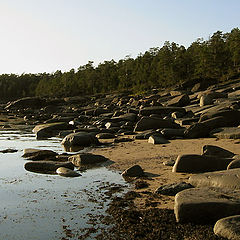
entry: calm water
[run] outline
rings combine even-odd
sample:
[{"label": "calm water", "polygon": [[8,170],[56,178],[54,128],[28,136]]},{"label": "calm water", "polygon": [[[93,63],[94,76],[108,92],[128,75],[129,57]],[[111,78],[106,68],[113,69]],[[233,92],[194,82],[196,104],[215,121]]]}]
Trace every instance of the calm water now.
[{"label": "calm water", "polygon": [[[78,239],[78,236],[84,234],[87,227],[94,227],[101,226],[100,222],[94,217],[104,213],[110,200],[106,196],[109,185],[114,184],[127,185],[118,172],[111,171],[103,167],[92,169],[82,172],[82,176],[75,178],[66,178],[56,175],[49,175],[27,172],[24,168],[25,160],[21,157],[24,148],[36,148],[53,150],[59,153],[63,152],[60,143],[60,139],[53,139],[42,141],[36,140],[33,134],[22,133],[15,131],[0,131],[0,150],[11,148],[18,150],[16,153],[0,153],[0,239],[12,240],[19,239],[29,240],[68,239]],[[93,235],[85,239],[94,239],[94,233]],[[71,233],[68,238],[67,233]]]}]

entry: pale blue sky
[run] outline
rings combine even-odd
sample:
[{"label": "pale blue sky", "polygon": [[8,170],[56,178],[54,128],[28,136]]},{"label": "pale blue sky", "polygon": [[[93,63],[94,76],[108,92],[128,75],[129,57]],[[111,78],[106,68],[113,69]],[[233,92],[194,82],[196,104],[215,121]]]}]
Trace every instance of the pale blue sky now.
[{"label": "pale blue sky", "polygon": [[135,57],[141,52],[143,53],[151,47],[162,47],[165,41],[175,42],[187,47],[200,36],[207,40],[215,31],[229,32],[236,27],[240,27],[240,0],[235,0],[0,0],[0,73],[25,73],[54,72],[58,70],[67,71],[85,64],[90,60],[97,64],[104,61],[113,59],[117,61],[128,55]]}]

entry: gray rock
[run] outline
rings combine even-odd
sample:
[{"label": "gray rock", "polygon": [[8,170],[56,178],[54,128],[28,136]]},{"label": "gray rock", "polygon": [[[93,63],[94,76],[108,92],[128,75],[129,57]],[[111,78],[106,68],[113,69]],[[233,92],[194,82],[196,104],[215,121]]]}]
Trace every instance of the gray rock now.
[{"label": "gray rock", "polygon": [[232,158],[235,154],[230,151],[227,150],[217,146],[211,145],[204,145],[202,148],[202,155],[218,156],[222,158]]},{"label": "gray rock", "polygon": [[214,227],[214,232],[217,236],[225,238],[231,240],[239,240],[240,238],[240,215],[234,215],[236,216],[232,216],[224,218],[223,218],[217,221]]},{"label": "gray rock", "polygon": [[61,130],[68,130],[73,129],[73,126],[70,125],[64,122],[59,122],[57,123],[50,123],[46,124],[38,125],[34,127],[33,131],[36,135],[37,139],[43,139],[51,137],[58,135]]},{"label": "gray rock", "polygon": [[232,169],[220,171],[204,173],[191,176],[189,179],[189,183],[196,187],[212,187],[219,188],[224,189],[222,188],[233,189],[239,189],[240,191],[240,169],[236,168],[237,169]]},{"label": "gray rock", "polygon": [[73,170],[74,169],[74,165],[70,162],[66,162],[48,161],[33,161],[25,163],[24,168],[28,171],[40,173],[55,173],[56,171],[59,167],[63,167],[68,168]]},{"label": "gray rock", "polygon": [[68,168],[62,167],[61,167],[57,169],[56,172],[58,175],[66,177],[76,177],[81,176],[81,174]]},{"label": "gray rock", "polygon": [[170,106],[182,107],[188,105],[190,102],[189,96],[187,94],[183,94],[183,95],[178,96],[174,98],[169,101],[168,101],[167,105]]},{"label": "gray rock", "polygon": [[210,132],[210,136],[217,137],[215,138],[222,139],[240,139],[240,128],[238,127],[226,127],[222,128],[214,129],[214,130]]},{"label": "gray rock", "polygon": [[155,193],[161,194],[165,195],[174,196],[179,192],[189,188],[193,188],[194,187],[190,184],[185,182],[181,182],[179,183],[174,183],[161,186],[157,189],[156,189]]},{"label": "gray rock", "polygon": [[173,167],[172,171],[175,172],[196,173],[207,172],[214,171],[223,170],[227,169],[228,164],[232,161],[232,159],[216,157],[214,156],[209,156],[193,154],[186,154],[184,155],[179,155]]},{"label": "gray rock", "polygon": [[208,137],[211,131],[214,129],[221,127],[227,126],[231,126],[235,124],[236,120],[228,119],[230,118],[222,116],[219,116],[199,122],[192,125],[185,131],[185,137],[188,138],[193,138]]},{"label": "gray rock", "polygon": [[189,188],[191,189],[184,190],[180,192],[175,196],[175,200],[174,211],[176,218],[177,222],[184,223],[188,222],[195,223],[212,223],[216,221],[221,218],[233,215],[240,214],[240,191],[224,190],[220,189],[200,188]]},{"label": "gray rock", "polygon": [[233,126],[237,126],[240,122],[240,111],[236,110],[228,110],[230,109],[222,110],[217,109],[219,108],[215,108],[211,111],[209,111],[204,114],[201,115],[199,122],[202,122],[208,119],[211,119],[217,117],[223,117],[225,119],[226,123],[231,124]]},{"label": "gray rock", "polygon": [[69,147],[72,146],[80,146],[84,147],[89,146],[93,144],[98,144],[99,142],[98,140],[93,134],[85,132],[80,132],[76,133],[73,133],[66,136],[62,141],[62,145]]},{"label": "gray rock", "polygon": [[213,104],[213,98],[209,95],[204,95],[200,97],[200,107],[203,107],[204,106]]},{"label": "gray rock", "polygon": [[163,135],[159,133],[160,134],[155,134],[150,136],[148,140],[148,143],[157,144],[164,144],[169,143],[169,141],[163,137]]},{"label": "gray rock", "polygon": [[180,128],[180,126],[179,125],[175,123],[170,120],[167,120],[159,118],[143,117],[136,123],[136,125],[134,131],[142,131],[151,129],[168,128],[174,128],[172,129]]},{"label": "gray rock", "polygon": [[22,156],[23,158],[27,158],[29,160],[38,160],[51,159],[55,159],[55,158],[58,154],[55,152],[51,150],[44,150],[38,149],[26,148],[28,149],[24,149],[24,154]]},{"label": "gray rock", "polygon": [[142,168],[139,165],[135,165],[125,170],[122,174],[123,177],[139,177],[144,175],[144,172]]},{"label": "gray rock", "polygon": [[178,137],[182,137],[180,138],[184,137],[185,128],[179,129],[163,128],[165,129],[161,130],[162,135],[166,138],[169,139]]},{"label": "gray rock", "polygon": [[69,157],[68,160],[77,167],[79,167],[83,165],[96,164],[101,163],[108,160],[108,159],[101,155],[97,155],[89,153],[82,153],[80,154],[76,154],[72,156]]}]

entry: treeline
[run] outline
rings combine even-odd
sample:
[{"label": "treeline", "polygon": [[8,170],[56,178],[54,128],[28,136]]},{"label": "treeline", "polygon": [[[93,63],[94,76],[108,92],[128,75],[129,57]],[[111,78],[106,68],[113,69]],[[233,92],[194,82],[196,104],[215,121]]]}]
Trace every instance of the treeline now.
[{"label": "treeline", "polygon": [[128,56],[124,59],[115,62],[114,60],[104,62],[95,67],[91,61],[75,70],[73,69],[67,72],[56,71],[55,73],[25,74],[20,75],[10,74],[6,74],[0,75],[0,92],[1,100],[14,99],[22,97],[32,96],[59,97],[110,92],[115,91],[130,90],[134,92],[141,92],[153,88],[166,87],[180,84],[186,81],[194,80],[201,81],[215,80],[218,81],[225,81],[234,77],[240,76],[240,30],[235,28],[229,33],[224,33],[220,31],[215,32],[208,40],[198,39],[186,48],[175,43],[165,42],[164,46],[160,48],[151,48],[143,54],[139,54],[135,59]]}]

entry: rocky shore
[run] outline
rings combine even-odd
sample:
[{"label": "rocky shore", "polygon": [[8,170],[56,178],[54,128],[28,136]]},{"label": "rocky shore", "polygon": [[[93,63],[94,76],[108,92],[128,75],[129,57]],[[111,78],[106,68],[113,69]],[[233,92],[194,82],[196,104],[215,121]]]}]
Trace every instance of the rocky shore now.
[{"label": "rocky shore", "polygon": [[[207,87],[200,84],[168,90],[155,90],[143,95],[133,95],[128,93],[65,98],[61,99],[26,98],[1,105],[0,126],[4,129],[32,129],[38,140],[54,137],[60,137],[66,153],[58,154],[50,150],[25,149],[23,157],[26,158],[25,170],[35,172],[53,173],[68,177],[81,177],[81,172],[77,171],[93,165],[104,165],[114,169],[121,170],[124,178],[133,183],[133,190],[121,198],[113,198],[109,211],[111,222],[115,221],[114,227],[97,237],[104,239],[240,239],[239,225],[240,205],[240,146],[240,82],[236,80],[232,82]],[[84,148],[89,150],[85,152],[78,152]]]}]

